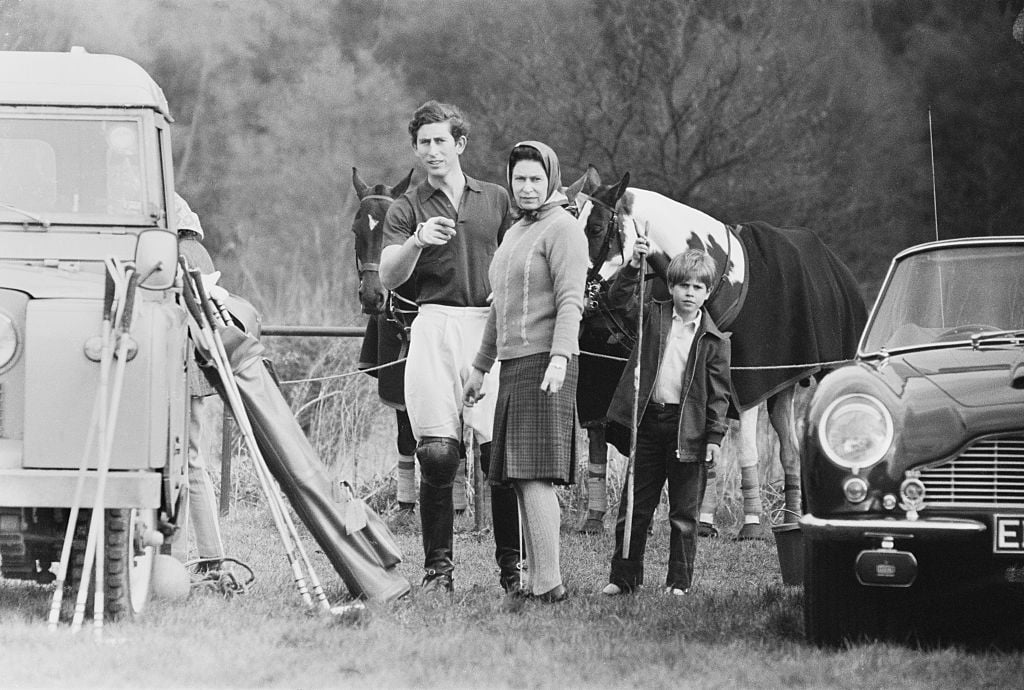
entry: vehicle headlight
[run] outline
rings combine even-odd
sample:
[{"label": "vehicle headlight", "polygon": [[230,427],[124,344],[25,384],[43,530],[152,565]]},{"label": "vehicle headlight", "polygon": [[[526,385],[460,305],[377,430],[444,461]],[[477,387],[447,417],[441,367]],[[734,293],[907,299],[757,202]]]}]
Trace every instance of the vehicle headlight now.
[{"label": "vehicle headlight", "polygon": [[0,373],[13,361],[18,348],[18,335],[14,323],[7,315],[0,313]]},{"label": "vehicle headlight", "polygon": [[870,466],[881,460],[889,449],[893,440],[893,421],[890,412],[879,400],[867,394],[848,394],[838,398],[827,407],[822,416],[818,431],[821,448],[831,461],[840,466],[855,470]]}]

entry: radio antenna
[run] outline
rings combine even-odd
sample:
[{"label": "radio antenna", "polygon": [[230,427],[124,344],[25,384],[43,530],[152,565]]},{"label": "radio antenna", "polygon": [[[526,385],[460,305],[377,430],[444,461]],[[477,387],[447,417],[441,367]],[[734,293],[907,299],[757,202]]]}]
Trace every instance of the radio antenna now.
[{"label": "radio antenna", "polygon": [[931,162],[932,187],[933,195],[933,209],[935,229],[935,240],[939,241],[939,233],[937,209],[936,177],[935,172],[934,147],[931,107],[929,105],[928,112],[929,135]]}]

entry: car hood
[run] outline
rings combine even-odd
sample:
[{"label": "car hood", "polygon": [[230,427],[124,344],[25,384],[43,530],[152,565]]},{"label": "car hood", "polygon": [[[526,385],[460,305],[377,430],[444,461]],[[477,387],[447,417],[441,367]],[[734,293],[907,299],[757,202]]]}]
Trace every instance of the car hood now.
[{"label": "car hood", "polygon": [[962,347],[909,353],[898,357],[906,367],[894,367],[895,371],[904,379],[916,375],[924,378],[959,405],[972,408],[1024,403],[1024,389],[1013,388],[1011,377],[1015,365],[1021,362],[1024,355],[1024,347],[1002,347],[976,350],[967,346]]}]

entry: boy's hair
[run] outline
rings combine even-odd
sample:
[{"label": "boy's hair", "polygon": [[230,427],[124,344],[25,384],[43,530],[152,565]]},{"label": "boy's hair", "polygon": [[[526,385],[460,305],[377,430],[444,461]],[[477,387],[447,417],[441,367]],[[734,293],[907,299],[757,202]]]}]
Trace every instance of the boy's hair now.
[{"label": "boy's hair", "polygon": [[435,100],[429,100],[416,109],[409,123],[408,128],[414,147],[417,142],[418,131],[423,125],[445,122],[449,123],[452,136],[456,141],[462,136],[468,137],[470,128],[469,123],[460,109],[455,105],[439,102]]},{"label": "boy's hair", "polygon": [[710,292],[717,277],[717,263],[707,252],[699,249],[690,249],[673,257],[666,271],[667,280],[670,287],[680,284],[688,280],[695,280],[704,283]]}]

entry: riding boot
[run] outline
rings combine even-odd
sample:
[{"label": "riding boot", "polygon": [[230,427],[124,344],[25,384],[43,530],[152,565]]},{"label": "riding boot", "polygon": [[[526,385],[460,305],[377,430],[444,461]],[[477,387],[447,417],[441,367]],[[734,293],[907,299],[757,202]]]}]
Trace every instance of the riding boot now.
[{"label": "riding boot", "polygon": [[[511,486],[490,484],[492,521],[495,544],[495,558],[500,570],[499,582],[506,592],[512,591],[518,588],[521,579],[520,566],[521,557],[519,540],[520,532],[517,497]],[[480,444],[480,466],[484,477],[489,475],[491,443]]]},{"label": "riding boot", "polygon": [[437,437],[424,437],[420,441],[417,453],[421,468],[420,496],[420,510],[425,567],[428,579],[439,576],[450,577],[453,570],[453,533],[454,511],[452,496],[452,486],[459,462],[457,442],[453,439]]},{"label": "riding boot", "polygon": [[424,566],[427,571],[433,571],[437,574],[450,574],[453,570],[453,526],[454,512],[450,486],[442,488],[433,487],[425,481],[421,481],[420,490],[420,511],[424,557]]}]

